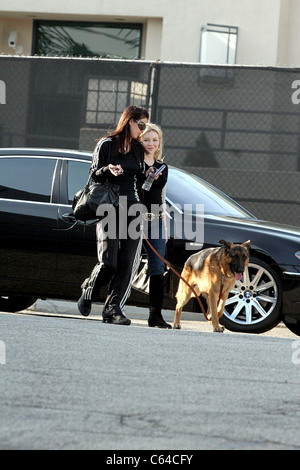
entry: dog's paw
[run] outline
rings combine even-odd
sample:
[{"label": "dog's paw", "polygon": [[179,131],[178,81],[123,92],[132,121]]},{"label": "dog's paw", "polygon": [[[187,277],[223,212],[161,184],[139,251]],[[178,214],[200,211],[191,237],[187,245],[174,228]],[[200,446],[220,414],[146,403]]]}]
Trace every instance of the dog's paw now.
[{"label": "dog's paw", "polygon": [[181,325],[179,324],[173,324],[173,329],[181,329]]},{"label": "dog's paw", "polygon": [[225,328],[226,327],[222,326],[219,325],[218,327],[214,327],[213,330],[213,332],[222,333],[224,332]]}]

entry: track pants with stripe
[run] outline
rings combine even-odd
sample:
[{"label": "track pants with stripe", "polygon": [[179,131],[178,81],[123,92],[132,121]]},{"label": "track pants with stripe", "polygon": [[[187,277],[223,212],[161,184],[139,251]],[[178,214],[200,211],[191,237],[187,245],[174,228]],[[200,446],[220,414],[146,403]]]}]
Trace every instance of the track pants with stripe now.
[{"label": "track pants with stripe", "polygon": [[127,227],[122,227],[122,235],[120,238],[119,219],[117,216],[116,227],[116,236],[110,237],[105,232],[101,221],[96,225],[98,262],[94,268],[89,278],[85,280],[83,286],[84,297],[89,300],[96,301],[101,287],[108,285],[108,292],[104,307],[105,312],[113,314],[117,314],[121,312],[130,294],[132,280],[138,266],[142,247],[142,232],[141,225],[137,234],[138,238],[131,238],[130,236],[124,237],[124,230],[128,231],[128,227],[133,220],[136,221],[136,217],[127,216]]}]

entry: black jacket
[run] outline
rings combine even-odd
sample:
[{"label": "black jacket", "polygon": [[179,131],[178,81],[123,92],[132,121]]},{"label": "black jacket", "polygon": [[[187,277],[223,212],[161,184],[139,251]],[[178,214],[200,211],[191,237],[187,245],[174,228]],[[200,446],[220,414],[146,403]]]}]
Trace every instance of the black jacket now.
[{"label": "black jacket", "polygon": [[[139,142],[131,141],[131,150],[126,154],[120,153],[116,147],[116,143],[111,137],[107,137],[100,140],[96,146],[93,155],[90,171],[90,175],[94,181],[102,183],[106,181],[120,186],[120,196],[127,196],[129,202],[140,202],[140,189],[145,177],[144,151]],[[118,176],[114,176],[107,168],[109,164],[118,165],[118,164],[122,166],[124,173]]]}]

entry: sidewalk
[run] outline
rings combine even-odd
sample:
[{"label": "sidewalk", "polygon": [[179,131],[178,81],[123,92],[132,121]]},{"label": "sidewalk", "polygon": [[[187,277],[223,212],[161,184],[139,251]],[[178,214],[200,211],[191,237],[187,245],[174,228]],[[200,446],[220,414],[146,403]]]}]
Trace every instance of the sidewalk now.
[{"label": "sidewalk", "polygon": [[[34,305],[27,309],[28,311],[61,315],[68,315],[83,318],[78,310],[76,302],[56,300],[38,300]],[[125,315],[131,319],[142,320],[148,320],[148,310],[147,308],[131,306],[125,306],[124,311]],[[192,321],[206,321],[203,314],[190,312],[182,312],[181,320]],[[102,319],[102,314],[103,304],[93,304],[91,315],[87,318],[96,319]],[[174,310],[163,310],[163,315],[165,320],[172,323],[174,319]]]},{"label": "sidewalk", "polygon": [[[31,307],[23,312],[27,314],[58,317],[68,317],[83,320],[98,321],[102,321],[102,312],[103,304],[93,304],[92,311],[88,317],[83,317],[78,310],[76,302],[56,300],[51,300],[39,300]],[[182,312],[181,319],[182,330],[199,332],[212,333],[211,325],[207,322],[203,314],[190,312]],[[148,327],[147,321],[148,317],[148,309],[140,307],[126,306],[124,310],[125,315],[132,320],[132,326]],[[288,330],[282,322],[277,327],[267,332],[262,334],[262,336],[289,338],[298,338]],[[172,325],[174,320],[174,311],[168,310],[163,310],[163,316],[166,321]],[[242,333],[234,333],[226,329],[224,334],[244,334]]]}]

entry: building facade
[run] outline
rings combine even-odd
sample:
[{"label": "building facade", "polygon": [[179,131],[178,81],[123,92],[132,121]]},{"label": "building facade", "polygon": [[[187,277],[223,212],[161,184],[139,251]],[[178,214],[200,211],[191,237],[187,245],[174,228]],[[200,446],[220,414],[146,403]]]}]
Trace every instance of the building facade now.
[{"label": "building facade", "polygon": [[18,0],[0,1],[0,54],[92,56],[110,58],[122,58],[184,62],[221,63],[248,65],[282,65],[295,66],[299,65],[300,49],[300,2],[296,0],[185,0],[151,0],[144,2],[133,0],[129,2],[122,0],[93,0],[82,2],[78,0],[61,2],[57,0],[24,1]]}]

